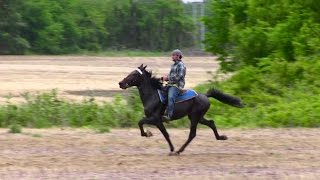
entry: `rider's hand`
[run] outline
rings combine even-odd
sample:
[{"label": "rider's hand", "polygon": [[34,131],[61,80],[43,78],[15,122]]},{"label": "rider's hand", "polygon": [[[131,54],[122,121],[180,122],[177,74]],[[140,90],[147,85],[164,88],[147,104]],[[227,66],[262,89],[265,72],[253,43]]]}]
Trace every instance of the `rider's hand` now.
[{"label": "rider's hand", "polygon": [[168,76],[164,75],[166,76],[162,76],[161,79],[163,81],[168,81]]}]

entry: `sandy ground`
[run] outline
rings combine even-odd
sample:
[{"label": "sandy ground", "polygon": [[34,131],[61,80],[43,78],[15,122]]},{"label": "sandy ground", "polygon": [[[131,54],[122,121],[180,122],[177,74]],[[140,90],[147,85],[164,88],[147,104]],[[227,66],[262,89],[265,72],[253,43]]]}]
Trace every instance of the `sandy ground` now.
[{"label": "sandy ground", "polygon": [[[113,130],[109,133],[99,134],[89,130],[79,129],[23,129],[23,134],[9,134],[7,129],[0,129],[0,179],[118,179],[224,179],[319,179],[320,173],[320,129],[260,129],[248,130],[242,129],[220,130],[220,133],[229,136],[229,141],[215,141],[211,129],[198,129],[197,136],[180,156],[168,156],[169,149],[167,144],[160,132],[156,129],[149,128],[155,136],[149,138],[141,137],[138,129],[129,129]],[[183,144],[190,132],[186,129],[167,129],[177,150]]]},{"label": "sandy ground", "polygon": [[[20,96],[25,92],[41,92],[53,89],[57,89],[62,97],[74,100],[81,100],[85,97],[93,96],[99,101],[109,101],[116,94],[122,93],[123,94],[128,93],[119,88],[118,82],[121,80],[137,67],[143,64],[148,65],[148,70],[152,70],[153,74],[159,77],[169,72],[172,62],[170,57],[105,57],[83,56],[0,56],[0,103],[6,102],[6,97],[11,96],[11,102],[19,102],[24,100]],[[186,88],[191,88],[198,84],[211,79],[213,73],[217,70],[218,64],[214,57],[185,57],[184,61],[187,67]]]}]

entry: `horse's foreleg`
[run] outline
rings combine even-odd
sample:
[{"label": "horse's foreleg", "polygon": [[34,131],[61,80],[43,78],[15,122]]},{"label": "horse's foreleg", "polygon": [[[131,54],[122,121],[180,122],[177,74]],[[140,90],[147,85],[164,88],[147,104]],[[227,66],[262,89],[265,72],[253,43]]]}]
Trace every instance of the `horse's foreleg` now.
[{"label": "horse's foreleg", "polygon": [[204,118],[203,118],[198,122],[205,125],[206,125],[212,129],[214,133],[217,140],[226,140],[228,139],[227,136],[223,135],[219,135],[219,134],[215,125],[214,121],[212,120],[207,120]]},{"label": "horse's foreleg", "polygon": [[145,117],[141,119],[138,124],[141,132],[141,136],[148,137],[152,136],[151,132],[146,131],[148,132],[146,132],[144,131],[143,124],[157,125],[156,124],[154,120],[154,118],[147,118]]},{"label": "horse's foreleg", "polygon": [[171,153],[172,152],[174,151],[174,147],[171,141],[168,133],[164,125],[163,126],[163,122],[159,120],[157,124],[158,129],[159,129],[165,138],[169,145],[170,149]]}]

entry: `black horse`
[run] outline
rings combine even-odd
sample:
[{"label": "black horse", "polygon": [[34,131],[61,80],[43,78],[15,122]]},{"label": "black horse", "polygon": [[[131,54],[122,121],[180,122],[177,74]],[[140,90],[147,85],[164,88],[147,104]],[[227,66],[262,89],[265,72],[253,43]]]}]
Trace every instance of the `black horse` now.
[{"label": "black horse", "polygon": [[164,112],[166,106],[160,101],[159,96],[157,90],[162,88],[163,86],[160,78],[152,77],[152,72],[146,70],[146,66],[142,65],[133,71],[119,83],[120,89],[126,89],[133,86],[137,86],[144,108],[145,116],[140,120],[138,124],[141,132],[141,136],[149,137],[153,134],[144,131],[143,124],[153,125],[157,126],[167,141],[170,147],[170,155],[178,155],[183,152],[186,147],[192,140],[196,135],[196,131],[198,123],[206,125],[212,129],[217,140],[227,140],[227,136],[223,135],[219,135],[217,129],[213,120],[206,120],[204,117],[210,106],[210,103],[208,97],[212,97],[222,102],[239,108],[243,107],[240,99],[223,93],[221,91],[214,89],[209,90],[206,95],[200,94],[192,99],[175,104],[172,120],[176,120],[181,118],[187,115],[191,122],[190,131],[188,139],[182,146],[178,151],[174,152],[174,148],[162,120],[162,116]]}]

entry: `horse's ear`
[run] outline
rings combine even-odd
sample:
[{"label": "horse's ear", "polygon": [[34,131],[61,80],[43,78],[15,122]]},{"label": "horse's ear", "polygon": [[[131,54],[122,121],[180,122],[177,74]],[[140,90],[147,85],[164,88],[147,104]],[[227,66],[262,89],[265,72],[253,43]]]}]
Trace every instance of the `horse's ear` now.
[{"label": "horse's ear", "polygon": [[139,69],[142,69],[143,68],[143,64],[142,63],[139,67]]},{"label": "horse's ear", "polygon": [[145,70],[147,66],[147,65],[143,67],[143,70]]}]

